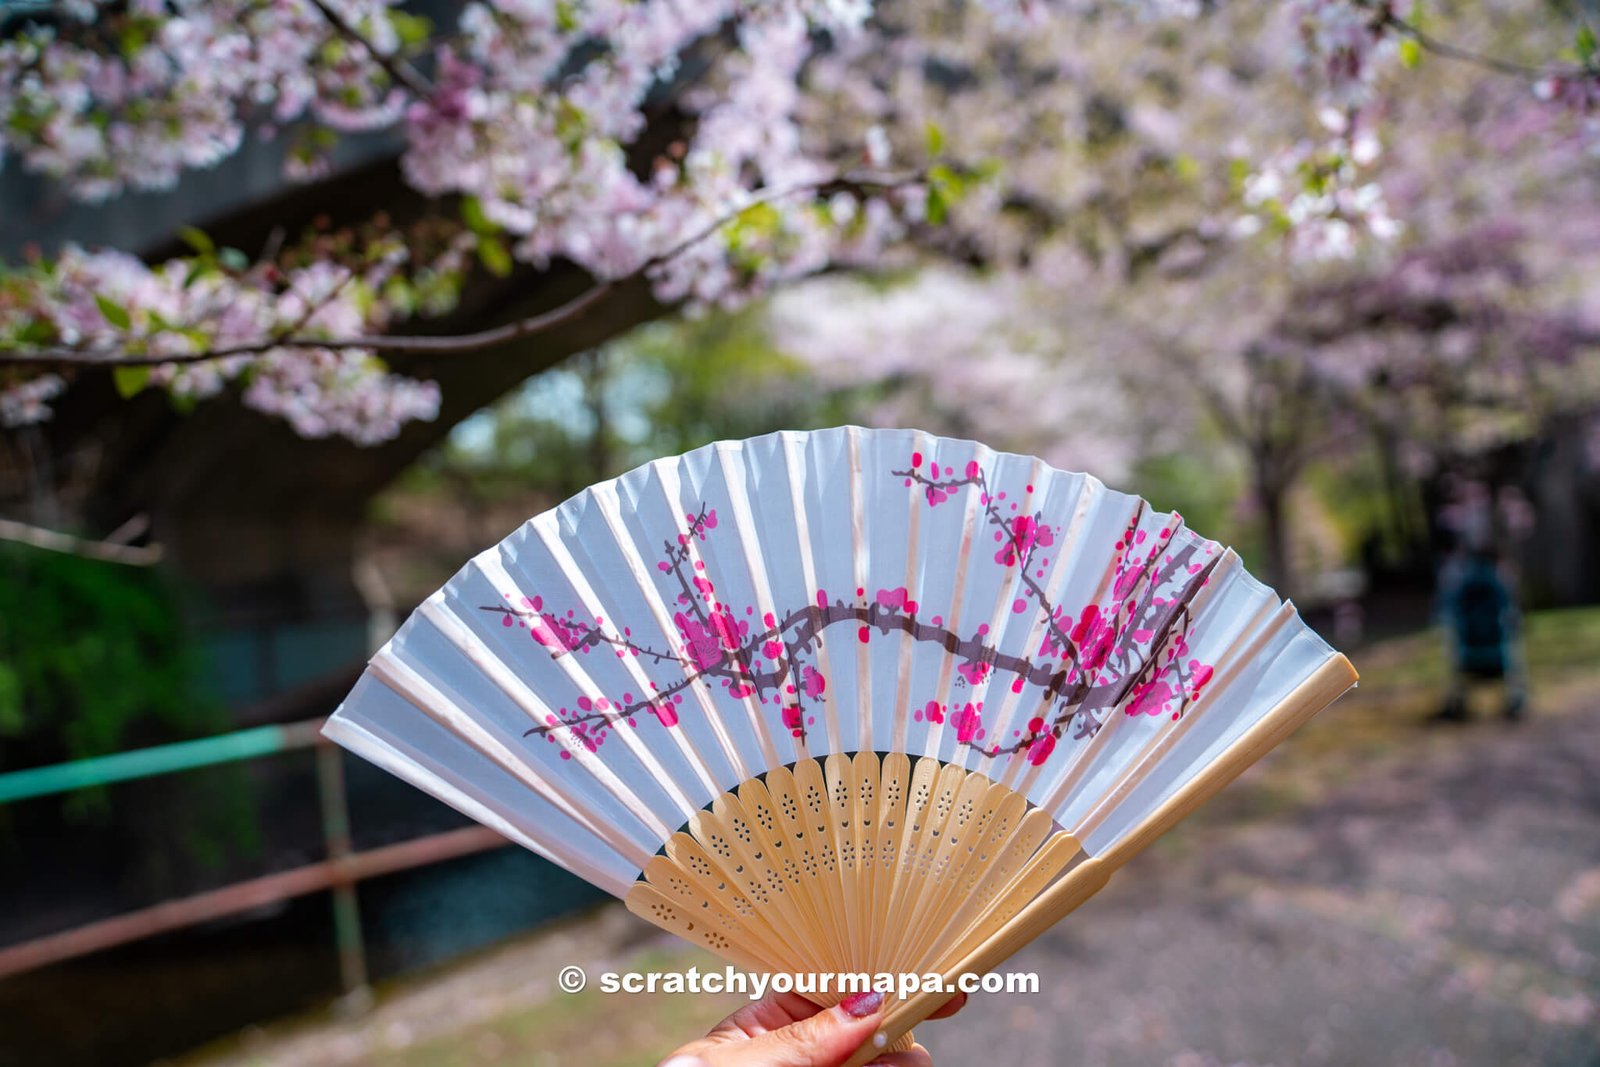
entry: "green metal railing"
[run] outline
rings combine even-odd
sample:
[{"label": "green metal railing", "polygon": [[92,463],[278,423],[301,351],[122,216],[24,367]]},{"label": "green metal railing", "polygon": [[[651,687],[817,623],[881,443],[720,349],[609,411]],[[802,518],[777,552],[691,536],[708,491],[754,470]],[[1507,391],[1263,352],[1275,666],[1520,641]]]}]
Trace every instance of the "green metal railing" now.
[{"label": "green metal railing", "polygon": [[148,937],[314,892],[330,891],[333,899],[335,933],[343,990],[364,1000],[368,977],[356,888],[357,881],[506,845],[505,839],[480,826],[450,831],[360,853],[352,850],[341,750],[320,735],[324,719],[252,728],[221,735],[0,774],[0,804],[316,747],[316,764],[325,853],[324,861],[234,884],[0,949],[0,978]]},{"label": "green metal railing", "polygon": [[270,755],[308,747],[316,742],[321,720],[290,724],[258,727],[226,734],[0,774],[0,803],[4,803]]}]

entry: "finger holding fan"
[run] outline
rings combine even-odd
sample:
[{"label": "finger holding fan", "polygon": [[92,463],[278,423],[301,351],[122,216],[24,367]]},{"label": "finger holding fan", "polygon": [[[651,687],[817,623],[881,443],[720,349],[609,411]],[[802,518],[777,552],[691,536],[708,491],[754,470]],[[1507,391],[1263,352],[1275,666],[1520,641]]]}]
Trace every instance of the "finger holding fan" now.
[{"label": "finger holding fan", "polygon": [[[770,972],[984,972],[1102,888],[1112,872],[1356,682],[1355,671],[1229,551],[1134,497],[1035,459],[913,431],[844,428],[717,443],[599,484],[541,515],[471,561],[414,613],[380,652],[325,730],[336,741],[624,900],[633,912],[743,967]],[[893,1043],[947,998],[923,993],[891,1005],[879,1035]]]}]

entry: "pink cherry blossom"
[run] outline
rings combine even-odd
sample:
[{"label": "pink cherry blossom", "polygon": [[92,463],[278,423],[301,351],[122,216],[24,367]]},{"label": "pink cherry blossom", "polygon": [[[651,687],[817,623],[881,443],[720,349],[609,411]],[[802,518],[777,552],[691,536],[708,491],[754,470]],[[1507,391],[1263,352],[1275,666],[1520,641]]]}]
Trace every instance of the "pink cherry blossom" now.
[{"label": "pink cherry blossom", "polygon": [[533,617],[528,623],[530,635],[541,644],[557,652],[567,652],[578,646],[583,637],[583,631],[569,620],[560,618],[549,612],[544,612]]},{"label": "pink cherry blossom", "polygon": [[952,722],[956,729],[957,740],[961,743],[971,743],[981,738],[984,733],[981,714],[981,706],[969,702],[958,712],[953,715]]},{"label": "pink cherry blossom", "polygon": [[720,664],[723,660],[724,645],[716,630],[696,618],[682,612],[674,614],[674,623],[685,643],[685,654],[697,668],[703,669]]},{"label": "pink cherry blossom", "polygon": [[879,606],[893,610],[898,610],[910,615],[917,614],[917,602],[911,598],[908,590],[904,586],[892,590],[884,589],[877,590],[875,599]]},{"label": "pink cherry blossom", "polygon": [[1020,515],[1011,520],[1009,535],[995,557],[996,562],[1009,567],[1029,559],[1035,546],[1048,547],[1054,544],[1054,533],[1051,527],[1030,516]]},{"label": "pink cherry blossom", "polygon": [[1128,716],[1151,715],[1158,715],[1170,709],[1170,704],[1179,694],[1165,681],[1157,680],[1142,684],[1134,689],[1131,698],[1125,706],[1125,711]]}]

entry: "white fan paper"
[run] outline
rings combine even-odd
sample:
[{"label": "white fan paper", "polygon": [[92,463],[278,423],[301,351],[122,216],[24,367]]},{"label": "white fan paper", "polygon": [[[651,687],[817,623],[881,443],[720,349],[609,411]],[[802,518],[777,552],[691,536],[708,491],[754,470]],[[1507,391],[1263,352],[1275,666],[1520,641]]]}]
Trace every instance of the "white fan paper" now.
[{"label": "white fan paper", "polygon": [[[599,484],[539,516],[475,558],[418,609],[379,653],[326,729],[331,738],[621,898],[710,805],[780,768],[826,767],[830,783],[860,753],[890,782],[891,754],[971,771],[1040,812],[1088,858],[1109,855],[1196,788],[1205,768],[1259,755],[1272,713],[1296,701],[1296,723],[1354,682],[1346,663],[1270,590],[1247,575],[1235,554],[1134,497],[1032,458],[914,431],[847,428],[717,443]],[[766,926],[766,953],[726,953],[764,963],[794,933],[775,918]],[[749,892],[744,907],[777,914]]]}]

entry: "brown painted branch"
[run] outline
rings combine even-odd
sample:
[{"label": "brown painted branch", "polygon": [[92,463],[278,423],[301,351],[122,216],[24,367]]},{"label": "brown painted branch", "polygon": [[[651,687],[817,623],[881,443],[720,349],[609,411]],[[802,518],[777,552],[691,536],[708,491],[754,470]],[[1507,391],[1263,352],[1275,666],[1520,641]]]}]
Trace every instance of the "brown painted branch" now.
[{"label": "brown painted branch", "polygon": [[[816,181],[762,190],[728,214],[717,218],[664,251],[646,259],[627,274],[601,282],[556,308],[504,325],[468,334],[436,336],[376,335],[336,338],[295,336],[266,338],[256,341],[191,353],[127,356],[124,349],[41,348],[0,354],[0,365],[27,366],[50,369],[78,367],[159,366],[208,362],[232,357],[258,355],[277,349],[363,350],[386,353],[461,354],[481,351],[574,322],[621,285],[647,275],[715,234],[753,207],[803,193],[890,191],[924,180],[923,172],[888,175],[852,171]],[[153,338],[136,339],[148,344]]]},{"label": "brown painted branch", "polygon": [[[793,611],[778,626],[783,632],[794,628],[793,644],[806,644],[816,639],[822,631],[846,621],[877,630],[884,634],[899,631],[916,641],[935,643],[957,658],[990,664],[994,670],[1019,677],[1058,698],[1067,696],[1087,702],[1097,693],[1114,689],[1116,683],[1093,688],[1078,681],[1069,682],[1067,668],[1046,662],[1036,663],[1029,657],[1001,653],[978,637],[964,638],[951,628],[920,622],[917,618],[873,603],[862,605],[839,602],[824,607],[812,605]],[[786,665],[761,673],[731,670],[723,664],[692,672],[684,680],[634,703],[565,720],[553,726],[536,726],[526,732],[535,736],[590,721],[612,722],[629,717],[707,677],[734,677],[756,685],[776,686],[789,674]]]},{"label": "brown painted branch", "polygon": [[[598,627],[582,627],[569,623],[569,628],[582,628],[583,637],[568,646],[565,653],[559,652],[555,655],[568,654],[604,644],[652,659],[656,664],[671,663],[687,669],[687,663],[680,657],[633,641],[620,635],[608,633]],[[503,605],[480,605],[478,610],[499,614],[508,619],[537,618],[541,613],[537,611],[511,608]]]}]

